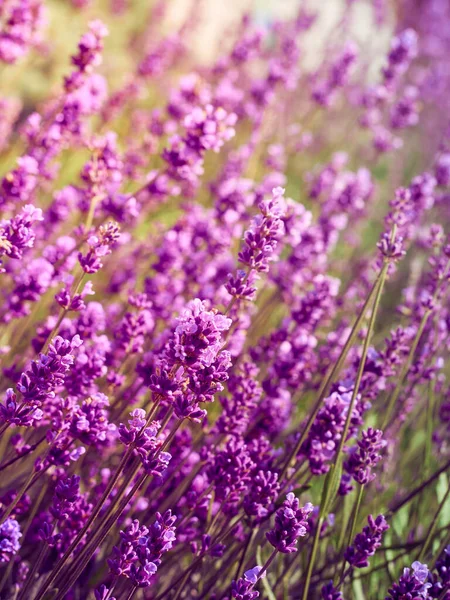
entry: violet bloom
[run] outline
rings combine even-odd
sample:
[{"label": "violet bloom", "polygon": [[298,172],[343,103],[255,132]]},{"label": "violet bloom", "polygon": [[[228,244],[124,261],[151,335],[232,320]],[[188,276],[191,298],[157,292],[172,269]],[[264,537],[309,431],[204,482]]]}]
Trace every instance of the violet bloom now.
[{"label": "violet bloom", "polygon": [[391,88],[395,85],[398,79],[407,69],[411,61],[417,56],[418,50],[418,37],[415,31],[411,29],[406,29],[393,38],[388,56],[388,63],[383,70],[383,74],[386,85]]},{"label": "violet bloom", "polygon": [[6,392],[6,399],[4,404],[0,404],[0,422],[5,422],[17,426],[29,426],[35,421],[43,417],[40,407],[46,399],[55,397],[55,391],[63,382],[75,360],[74,351],[81,346],[82,342],[79,335],[75,335],[70,341],[58,336],[54,338],[48,349],[47,354],[41,354],[39,360],[33,362],[29,368],[21,374],[16,389],[22,396],[22,402],[18,401],[17,396],[10,387]]},{"label": "violet bloom", "polygon": [[351,566],[359,568],[366,567],[369,563],[368,558],[374,555],[378,547],[380,547],[383,534],[389,527],[383,515],[378,515],[375,520],[371,514],[368,518],[368,525],[363,528],[362,532],[356,535],[352,546],[348,547],[345,553],[345,559]]},{"label": "violet bloom", "polygon": [[333,103],[337,90],[343,87],[347,82],[352,68],[356,61],[358,53],[358,48],[353,42],[349,41],[345,45],[342,51],[332,63],[328,73],[326,79],[317,83],[314,88],[312,94],[313,99],[319,104],[323,106],[328,107]]},{"label": "violet bloom", "polygon": [[[253,589],[253,587],[257,582],[260,573],[263,568],[259,566],[255,566],[244,573],[244,577],[236,581],[233,580],[231,587],[231,598],[238,600],[254,600],[260,596],[259,592]],[[265,573],[261,576],[265,578]]]},{"label": "violet bloom", "polygon": [[120,230],[118,224],[112,222],[99,227],[98,234],[90,236],[87,241],[90,250],[84,255],[80,252],[78,255],[79,262],[84,272],[89,274],[96,273],[103,265],[101,258],[108,255],[112,252],[111,247],[120,238]]},{"label": "violet bloom", "polygon": [[0,60],[7,63],[12,64],[27,54],[27,53],[33,46],[37,45],[41,38],[40,33],[45,21],[44,5],[42,0],[12,0],[12,2],[4,2],[5,7],[0,6],[0,16],[2,21],[0,35]]},{"label": "violet bloom", "polygon": [[321,592],[321,599],[324,600],[343,600],[343,594],[339,590],[334,587],[333,582],[330,581],[330,582],[322,587]]},{"label": "violet bloom", "polygon": [[388,592],[388,596],[385,597],[385,600],[419,600],[429,598],[428,589],[432,586],[427,582],[429,571],[426,565],[419,562],[418,560],[412,563],[411,569],[405,568],[397,584],[395,582]]},{"label": "violet bloom", "polygon": [[366,431],[362,431],[361,438],[357,443],[357,447],[353,448],[349,455],[349,457],[344,466],[347,471],[354,479],[359,484],[364,485],[373,480],[375,476],[372,472],[373,467],[381,460],[380,452],[386,446],[387,442],[382,439],[383,434],[381,430],[376,430],[370,428]]},{"label": "violet bloom", "polygon": [[39,172],[39,166],[36,159],[29,155],[25,155],[17,159],[17,167],[4,176],[0,183],[0,204],[5,205],[11,202],[19,202],[29,200],[36,186]]},{"label": "violet bloom", "polygon": [[0,525],[0,563],[6,563],[10,561],[15,554],[19,551],[20,547],[19,541],[22,536],[19,525],[15,518],[7,518],[4,523]]},{"label": "violet bloom", "polygon": [[0,256],[5,255],[11,258],[17,259],[21,259],[26,249],[33,247],[35,240],[35,233],[32,228],[33,224],[43,220],[42,210],[34,207],[33,205],[25,205],[19,214],[9,220],[0,222]]},{"label": "violet bloom", "polygon": [[297,551],[297,541],[299,537],[304,537],[308,531],[308,517],[313,510],[313,504],[307,503],[304,507],[300,507],[299,501],[291,491],[287,495],[282,507],[277,511],[275,519],[275,527],[266,534],[266,538],[275,549],[282,553],[291,553]]},{"label": "violet bloom", "polygon": [[147,587],[152,584],[152,579],[156,572],[164,553],[171,549],[176,538],[174,524],[176,519],[169,510],[162,515],[158,511],[154,522],[149,528],[139,525],[139,520],[134,520],[125,530],[120,532],[121,540],[119,545],[114,548],[114,558],[108,559],[108,564],[112,573],[118,576],[122,575],[130,579],[133,584],[139,587]]},{"label": "violet bloom", "polygon": [[254,219],[250,228],[245,232],[244,239],[244,245],[238,256],[240,262],[259,272],[267,272],[269,261],[274,260],[275,256],[274,254],[278,239],[281,237],[284,231],[284,225],[282,219],[284,215],[283,188],[274,188],[272,195],[272,199],[268,201],[263,201],[259,204],[260,214]]},{"label": "violet bloom", "polygon": [[183,364],[190,367],[194,367],[199,364],[208,366],[212,364],[223,344],[222,335],[231,327],[231,320],[214,310],[208,310],[207,303],[198,299],[189,302],[178,318],[173,340],[171,341],[170,354],[174,363]]},{"label": "violet bloom", "polygon": [[254,522],[259,522],[267,516],[278,494],[280,487],[278,479],[278,474],[268,471],[259,470],[252,479],[247,493],[244,499],[243,507],[248,516],[253,518]]}]

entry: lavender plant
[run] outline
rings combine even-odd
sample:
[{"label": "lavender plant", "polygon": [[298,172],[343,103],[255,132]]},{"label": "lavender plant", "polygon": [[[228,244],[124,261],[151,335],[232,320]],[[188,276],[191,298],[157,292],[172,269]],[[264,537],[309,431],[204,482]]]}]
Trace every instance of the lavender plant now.
[{"label": "lavender plant", "polygon": [[220,43],[200,58],[196,49],[206,6],[194,0],[176,29],[168,2],[134,3],[128,0],[5,0],[0,3],[0,296],[0,598],[7,600],[239,600],[450,599],[450,303],[450,237],[449,6],[447,0],[336,1],[336,22],[330,35],[321,36],[325,3],[300,1],[290,16],[261,23],[251,10],[220,30]]}]

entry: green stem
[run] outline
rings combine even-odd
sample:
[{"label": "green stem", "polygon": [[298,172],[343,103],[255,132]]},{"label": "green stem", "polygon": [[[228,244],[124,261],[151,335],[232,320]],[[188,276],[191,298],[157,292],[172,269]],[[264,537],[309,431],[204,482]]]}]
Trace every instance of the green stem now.
[{"label": "green stem", "polygon": [[379,284],[376,294],[373,308],[369,323],[368,330],[364,342],[362,354],[359,364],[356,378],[347,414],[343,432],[340,440],[338,449],[335,458],[335,464],[337,464],[346,442],[351,422],[353,410],[359,390],[364,370],[366,360],[370,344],[378,311],[383,290],[389,265],[386,261],[380,273]]},{"label": "green stem", "polygon": [[241,574],[245,563],[245,558],[257,532],[257,529],[253,527],[248,535],[238,566],[234,578],[237,582]]},{"label": "green stem", "polygon": [[380,285],[381,279],[385,277],[382,269],[379,273],[364,303],[353,326],[349,336],[346,341],[338,359],[326,376],[318,392],[317,400],[299,439],[290,453],[281,471],[279,479],[281,480],[285,474],[290,464],[297,454],[306,438],[315,419],[321,407],[323,399],[325,398],[329,388],[336,376],[340,373],[348,354],[358,334],[368,308],[371,304],[378,291]]},{"label": "green stem", "polygon": [[[344,428],[334,462],[329,472],[330,484],[325,483],[323,493],[325,496],[322,501],[320,513],[307,573],[302,599],[307,600],[309,591],[310,582],[315,560],[320,535],[320,531],[330,504],[334,498],[328,496],[334,495],[335,482],[332,481],[339,472],[338,467],[340,459],[349,430],[353,409],[359,389],[372,334],[388,269],[389,263],[385,262],[380,272],[375,285],[375,298],[368,329],[364,342],[362,354],[350,403],[348,410]],[[364,314],[366,311],[360,311]]]},{"label": "green stem", "polygon": [[428,485],[434,481],[439,477],[441,473],[446,472],[450,467],[450,459],[441,467],[430,476],[430,477],[415,488],[404,498],[398,502],[389,510],[387,514],[391,515],[395,513],[399,510],[406,504],[410,502],[413,498],[424,490]]},{"label": "green stem", "polygon": [[420,323],[406,361],[403,366],[397,380],[397,383],[388,401],[384,420],[381,429],[385,430],[389,425],[394,408],[400,394],[405,379],[409,371],[415,355],[419,342],[431,313],[428,309],[424,314]]},{"label": "green stem", "polygon": [[[353,511],[350,530],[347,541],[347,548],[351,544],[355,532],[357,520],[362,498],[363,497],[364,485],[359,485],[358,492]],[[341,572],[339,580],[343,581],[345,570],[346,560],[344,555],[345,553],[345,545],[341,550],[343,560]]]},{"label": "green stem", "polygon": [[[404,381],[407,376],[413,361],[419,343],[429,318],[433,311],[429,309],[423,315],[406,361],[402,368],[393,392],[391,395],[387,404],[387,408],[384,421],[381,428],[385,430],[390,423],[391,417],[397,400],[401,392]],[[444,275],[438,284],[432,297],[433,303],[437,300],[443,284],[447,279],[450,266],[450,260],[446,266]]]},{"label": "green stem", "polygon": [[307,570],[305,584],[303,591],[302,600],[308,600],[310,583],[316,556],[319,542],[320,534],[324,521],[324,517],[320,516],[317,523],[313,544]]},{"label": "green stem", "polygon": [[118,480],[123,469],[132,451],[132,446],[130,446],[124,455],[114,475],[110,480],[103,494],[87,521],[69,547],[54,568],[40,589],[35,599],[36,600],[41,600],[46,592],[58,576],[69,558],[86,533],[89,528],[100,512],[104,504]]},{"label": "green stem", "polygon": [[418,560],[421,561],[425,555],[429,545],[432,539],[437,523],[438,518],[444,507],[450,495],[450,485],[448,485],[447,490],[439,505],[438,509],[435,514],[428,530],[424,543],[418,556]]}]

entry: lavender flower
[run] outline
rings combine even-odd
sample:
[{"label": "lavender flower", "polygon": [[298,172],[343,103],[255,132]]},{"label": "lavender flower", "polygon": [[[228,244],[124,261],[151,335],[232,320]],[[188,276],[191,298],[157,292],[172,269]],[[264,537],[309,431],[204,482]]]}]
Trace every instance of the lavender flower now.
[{"label": "lavender flower", "polygon": [[354,479],[359,485],[364,485],[373,480],[375,476],[372,472],[372,468],[381,460],[380,451],[387,445],[386,441],[381,438],[383,434],[381,430],[376,430],[370,428],[362,433],[361,440],[358,440],[357,447],[350,454],[348,459],[345,464],[345,469]]},{"label": "lavender flower", "polygon": [[297,551],[297,541],[299,537],[304,537],[308,531],[307,519],[313,508],[312,503],[307,503],[304,507],[300,508],[299,500],[295,497],[293,493],[288,493],[282,507],[277,511],[275,519],[275,528],[267,533],[266,537],[270,544],[277,550],[282,553],[291,553]]},{"label": "lavender flower", "polygon": [[429,572],[427,566],[417,561],[412,563],[412,568],[405,568],[397,584],[395,582],[388,592],[388,596],[386,596],[386,600],[406,600],[410,598],[420,599],[429,597],[427,589],[430,587],[430,584],[426,583]]},{"label": "lavender flower", "polygon": [[20,551],[20,543],[19,541],[22,536],[18,522],[13,518],[9,518],[0,525],[0,563],[7,563]]},{"label": "lavender flower", "polygon": [[352,546],[348,547],[345,553],[345,559],[351,566],[359,568],[366,567],[369,563],[368,558],[374,555],[377,549],[381,544],[382,535],[389,527],[383,515],[378,515],[375,520],[370,514],[368,520],[368,525],[363,528],[362,532],[356,535]]}]

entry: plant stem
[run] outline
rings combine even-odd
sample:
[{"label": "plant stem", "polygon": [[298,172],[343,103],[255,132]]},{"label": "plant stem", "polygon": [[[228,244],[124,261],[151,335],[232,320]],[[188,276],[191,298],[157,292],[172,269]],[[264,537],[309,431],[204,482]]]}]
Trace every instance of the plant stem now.
[{"label": "plant stem", "polygon": [[235,574],[235,580],[237,581],[241,574],[245,563],[245,559],[248,551],[252,543],[257,532],[258,531],[253,527],[248,535],[241,557]]},{"label": "plant stem", "polygon": [[426,537],[420,552],[418,556],[418,560],[421,561],[425,555],[429,545],[432,539],[433,534],[436,528],[437,520],[445,505],[450,495],[450,485],[448,485],[447,490],[439,505],[438,509],[434,515],[433,519],[428,530]]},{"label": "plant stem", "polygon": [[324,516],[319,516],[316,528],[315,533],[313,544],[309,560],[308,567],[306,575],[305,584],[303,591],[302,600],[308,600],[310,583],[316,556],[319,542],[320,534],[323,524],[324,520]]},{"label": "plant stem", "polygon": [[290,465],[290,464],[297,454],[306,438],[315,419],[321,407],[323,399],[325,398],[331,384],[342,368],[355,339],[358,334],[368,308],[371,304],[378,290],[382,276],[381,270],[377,278],[372,287],[361,309],[338,359],[326,376],[319,390],[316,402],[299,439],[289,454],[287,459],[280,473],[280,480],[282,479]]},{"label": "plant stem", "polygon": [[422,492],[425,488],[439,477],[441,473],[447,471],[450,467],[450,460],[441,467],[436,471],[426,480],[419,485],[413,490],[403,499],[395,504],[386,514],[391,515],[395,513],[399,510],[406,504],[410,502],[416,495]]},{"label": "plant stem", "polygon": [[[362,498],[364,489],[364,485],[359,485],[358,492],[353,511],[351,525],[347,541],[347,548],[351,543],[352,542],[356,526],[359,510],[361,503]],[[345,545],[341,550],[343,558],[342,569],[341,568],[340,580],[343,581],[345,570],[346,560],[344,555],[345,551]]]}]

